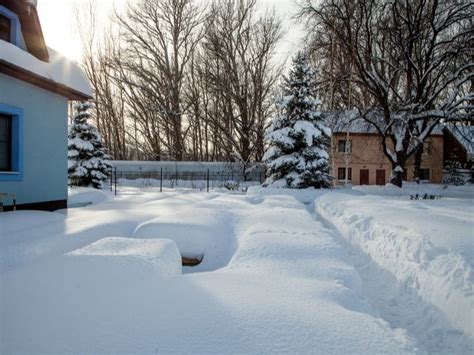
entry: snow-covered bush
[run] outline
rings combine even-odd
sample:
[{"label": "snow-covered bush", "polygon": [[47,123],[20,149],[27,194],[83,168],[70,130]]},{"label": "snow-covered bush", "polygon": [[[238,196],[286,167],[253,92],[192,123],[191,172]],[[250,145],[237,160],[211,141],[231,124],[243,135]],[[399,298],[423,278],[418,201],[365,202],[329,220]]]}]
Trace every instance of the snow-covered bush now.
[{"label": "snow-covered bush", "polygon": [[70,184],[77,186],[91,186],[95,188],[102,188],[107,179],[107,175],[111,168],[108,155],[105,146],[103,145],[101,136],[95,127],[88,122],[90,115],[89,111],[92,107],[91,103],[86,102],[74,105],[74,116],[72,125],[69,127],[68,144],[68,172]]},{"label": "snow-covered bush", "polygon": [[318,109],[321,103],[316,97],[315,74],[309,65],[305,55],[300,52],[293,60],[292,68],[288,77],[284,77],[281,89],[281,95],[276,100],[277,115],[266,133],[266,138],[269,144],[263,159],[268,167],[268,177],[263,186],[298,188],[314,187],[321,188],[330,187],[328,144],[330,140],[331,131],[324,123],[323,115]]},{"label": "snow-covered bush", "polygon": [[238,181],[226,181],[223,185],[224,188],[230,191],[238,191],[240,187],[240,185]]},{"label": "snow-covered bush", "polygon": [[466,182],[462,176],[461,175],[460,170],[462,169],[462,165],[457,160],[453,159],[452,159],[448,161],[446,165],[446,169],[449,175],[448,176],[445,180],[444,182],[448,184],[453,184],[457,186],[462,185],[464,185]]}]

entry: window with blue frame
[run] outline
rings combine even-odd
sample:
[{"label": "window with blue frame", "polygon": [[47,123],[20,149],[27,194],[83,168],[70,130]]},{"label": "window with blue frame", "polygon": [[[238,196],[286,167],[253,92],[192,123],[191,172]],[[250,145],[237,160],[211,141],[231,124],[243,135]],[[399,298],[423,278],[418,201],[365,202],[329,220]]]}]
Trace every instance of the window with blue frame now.
[{"label": "window with blue frame", "polygon": [[18,46],[20,45],[20,24],[18,16],[15,13],[0,5],[0,39],[11,43]]},{"label": "window with blue frame", "polygon": [[12,30],[11,19],[2,14],[0,14],[0,40],[5,40],[3,41],[11,42],[12,38]]},{"label": "window with blue frame", "polygon": [[0,102],[0,181],[18,181],[22,180],[23,174],[23,112],[21,109],[2,104]]}]

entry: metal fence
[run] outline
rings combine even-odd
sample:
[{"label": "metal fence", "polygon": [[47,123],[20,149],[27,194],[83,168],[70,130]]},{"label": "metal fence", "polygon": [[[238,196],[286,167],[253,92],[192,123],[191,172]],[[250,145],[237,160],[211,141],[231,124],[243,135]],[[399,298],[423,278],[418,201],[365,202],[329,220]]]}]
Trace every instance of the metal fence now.
[{"label": "metal fence", "polygon": [[128,171],[120,170],[115,167],[110,172],[109,180],[111,190],[117,194],[120,187],[130,186],[137,187],[159,187],[160,191],[164,189],[190,188],[194,190],[207,191],[217,188],[225,188],[231,190],[237,190],[241,187],[263,183],[265,176],[265,172],[263,167],[257,169],[253,168],[247,171],[242,171],[238,172],[231,170],[223,171],[219,171],[207,169],[207,171],[194,171],[162,169],[158,171]]}]

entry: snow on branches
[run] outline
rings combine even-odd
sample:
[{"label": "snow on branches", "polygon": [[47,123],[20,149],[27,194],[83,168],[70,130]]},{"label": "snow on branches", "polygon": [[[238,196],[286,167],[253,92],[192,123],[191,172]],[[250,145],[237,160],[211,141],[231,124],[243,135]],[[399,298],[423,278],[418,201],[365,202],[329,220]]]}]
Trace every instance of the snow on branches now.
[{"label": "snow on branches", "polygon": [[291,71],[288,77],[284,77],[281,89],[281,96],[276,99],[276,106],[278,114],[267,131],[266,138],[269,144],[263,159],[268,167],[268,177],[263,186],[298,188],[314,187],[319,188],[329,187],[331,179],[329,172],[329,156],[327,150],[330,139],[331,131],[325,124],[321,113],[318,109],[321,103],[316,97],[315,75],[303,53],[298,53],[294,59]]},{"label": "snow on branches", "polygon": [[74,105],[74,115],[73,124],[69,127],[68,144],[68,172],[70,183],[76,186],[91,186],[95,188],[102,188],[104,183],[107,179],[107,175],[111,167],[106,149],[102,142],[101,136],[95,127],[89,123],[91,104],[86,102]]}]

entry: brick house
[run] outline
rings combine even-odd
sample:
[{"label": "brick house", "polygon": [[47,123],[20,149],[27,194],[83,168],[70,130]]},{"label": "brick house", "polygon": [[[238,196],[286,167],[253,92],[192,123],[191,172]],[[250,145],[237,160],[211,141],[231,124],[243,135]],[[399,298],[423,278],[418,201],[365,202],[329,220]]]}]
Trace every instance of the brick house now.
[{"label": "brick house", "polygon": [[[341,185],[347,183],[354,185],[384,185],[389,182],[392,167],[390,162],[383,153],[380,136],[370,124],[360,118],[350,119],[344,119],[344,114],[338,114],[330,119],[330,125],[333,132],[330,152],[332,172],[334,179],[334,185]],[[421,168],[421,179],[435,183],[441,183],[443,179],[443,160],[444,156],[443,145],[443,132],[437,128],[425,142]],[[412,157],[406,166],[404,181],[413,181],[414,166]]]}]

